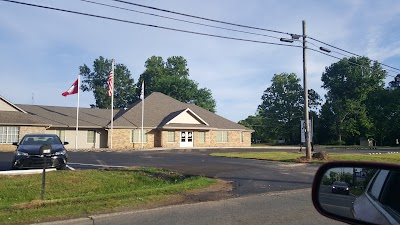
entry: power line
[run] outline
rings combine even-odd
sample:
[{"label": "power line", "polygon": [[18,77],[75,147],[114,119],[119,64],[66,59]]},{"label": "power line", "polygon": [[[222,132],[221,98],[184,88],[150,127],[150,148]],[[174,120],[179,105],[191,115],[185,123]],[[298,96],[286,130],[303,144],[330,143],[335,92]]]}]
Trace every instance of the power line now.
[{"label": "power line", "polygon": [[[322,51],[317,50],[312,48],[306,48],[312,51],[320,53],[336,59],[341,60],[342,60],[342,58],[331,55]],[[359,67],[364,68],[370,70],[372,69],[361,64],[355,63],[348,60],[347,62],[350,64],[356,65],[357,66],[361,66]],[[388,76],[393,77],[397,77],[392,75],[391,75],[387,73]],[[378,61],[377,63],[379,63]]]},{"label": "power line", "polygon": [[174,18],[146,12],[135,10],[117,6],[101,3],[91,1],[87,0],[79,0],[87,3],[99,5],[117,9],[138,13],[153,16],[166,19],[173,20],[181,22],[193,24],[202,26],[214,28],[231,31],[260,36],[268,37],[277,39],[281,39],[278,37],[257,33],[239,30],[233,29],[217,26],[215,26],[207,24],[195,22],[181,19]]},{"label": "power line", "polygon": [[[293,34],[285,32],[268,29],[255,27],[250,26],[246,25],[237,24],[229,22],[222,21],[208,18],[197,16],[187,14],[158,8],[130,2],[119,0],[110,0],[113,1],[118,2],[126,4],[133,5],[140,7],[151,9],[155,10],[169,13],[198,19],[214,22],[228,25],[241,27],[244,28],[254,29],[259,30],[271,32],[278,33],[282,34],[293,35]],[[300,36],[302,35],[297,35]]]},{"label": "power line", "polygon": [[256,43],[273,45],[293,47],[300,48],[302,48],[302,46],[292,45],[277,43],[261,41],[248,39],[238,38],[211,34],[198,32],[179,29],[161,26],[150,24],[142,23],[126,20],[119,19],[115,18],[85,13],[69,10],[57,8],[45,6],[10,0],[0,0],[1,1],[18,4],[29,6],[46,9],[57,11],[65,12],[75,14],[92,17],[121,22],[127,23],[144,26],[179,32],[186,33],[194,34],[204,36],[214,37],[218,38],[225,39],[240,41]]},{"label": "power line", "polygon": [[[349,58],[352,56],[347,55],[337,51],[331,50],[330,50],[331,52],[341,55],[345,57],[349,57]],[[307,43],[308,43],[318,48],[320,47],[318,46],[312,42],[308,41]],[[397,73],[397,71],[390,69],[385,69],[388,71],[395,73]],[[329,56],[333,56],[321,51],[317,51],[318,52]],[[383,64],[377,61],[374,62],[378,62],[377,63],[383,66]],[[301,43],[303,42],[301,40],[296,40]],[[311,50],[315,51],[315,49],[308,48]],[[335,57],[335,58],[340,59],[342,58]],[[391,76],[390,74],[387,75]],[[363,57],[361,56],[360,56],[358,57]],[[359,65],[358,63],[357,65]]]},{"label": "power line", "polygon": [[[353,53],[349,51],[339,48],[324,42],[316,39],[309,36],[307,37],[310,38],[310,39],[318,42],[328,46],[342,51],[359,57],[363,57],[362,56],[355,53]],[[395,70],[398,71],[400,71],[400,69],[394,67],[381,63],[376,60],[371,60],[374,61],[375,61],[382,65]]]},{"label": "power line", "polygon": [[[175,14],[183,16],[190,17],[203,20],[230,25],[235,26],[252,29],[261,30],[265,31],[278,33],[283,34],[292,35],[290,36],[296,35],[286,32],[278,31],[269,29],[254,27],[246,25],[237,24],[229,22],[211,19],[203,17],[191,15],[183,13],[158,8],[130,2],[125,1],[121,0],[110,0],[112,1],[133,5],[140,7],[151,9],[164,12]],[[359,57],[363,57],[362,56],[343,49],[329,44],[314,38],[308,36],[306,37],[310,39],[336,49]],[[381,63],[376,60],[373,60],[386,67],[393,69],[397,71],[400,71],[400,69]],[[336,52],[337,54],[341,54],[345,56],[347,56],[342,53]],[[300,37],[303,35],[297,35],[296,36]]]}]

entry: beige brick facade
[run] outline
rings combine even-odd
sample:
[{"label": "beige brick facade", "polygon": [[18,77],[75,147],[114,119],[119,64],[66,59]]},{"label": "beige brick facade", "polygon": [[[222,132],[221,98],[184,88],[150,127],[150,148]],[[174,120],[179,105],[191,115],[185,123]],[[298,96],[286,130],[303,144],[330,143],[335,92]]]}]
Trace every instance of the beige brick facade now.
[{"label": "beige brick facade", "polygon": [[[216,142],[217,131],[210,130],[212,131],[205,131],[205,138],[204,142],[199,142],[199,131],[194,131],[193,147],[251,147],[251,131],[228,131],[228,142],[220,143]],[[168,142],[168,131],[161,131],[161,147],[166,148],[180,148],[180,130],[178,131],[174,131],[175,135],[175,142]],[[241,133],[243,138],[242,142],[240,137]]]},{"label": "beige brick facade", "polygon": [[[142,148],[142,143],[132,143],[131,138],[131,137],[133,130],[131,129],[113,129],[113,144],[112,148],[115,149],[138,149]],[[156,130],[151,130],[147,132],[147,142],[143,143],[143,148],[154,148],[156,143],[157,137],[155,137],[159,132]],[[108,146],[110,146],[111,134],[110,129],[108,132]]]}]

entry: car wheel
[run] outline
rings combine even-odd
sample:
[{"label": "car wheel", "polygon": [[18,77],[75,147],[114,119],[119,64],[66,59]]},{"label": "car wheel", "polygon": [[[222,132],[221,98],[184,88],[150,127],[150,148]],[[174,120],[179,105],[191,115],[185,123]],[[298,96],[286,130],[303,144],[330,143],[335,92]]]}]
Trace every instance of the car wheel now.
[{"label": "car wheel", "polygon": [[55,168],[58,170],[66,170],[66,165],[64,165],[62,166]]}]

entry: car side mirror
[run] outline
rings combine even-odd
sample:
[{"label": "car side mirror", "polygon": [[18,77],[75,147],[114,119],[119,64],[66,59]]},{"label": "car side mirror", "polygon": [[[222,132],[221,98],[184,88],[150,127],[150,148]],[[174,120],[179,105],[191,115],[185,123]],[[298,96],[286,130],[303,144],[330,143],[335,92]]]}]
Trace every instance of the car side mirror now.
[{"label": "car side mirror", "polygon": [[68,142],[64,142],[63,145],[68,145],[70,143]]},{"label": "car side mirror", "polygon": [[351,224],[400,224],[400,165],[383,163],[365,162],[335,161],[337,162],[329,162],[321,166],[316,173],[313,183],[312,190],[312,200],[314,205],[318,212],[327,217]]},{"label": "car side mirror", "polygon": [[12,145],[18,146],[18,142],[13,142]]},{"label": "car side mirror", "polygon": [[40,148],[39,150],[39,154],[44,156],[48,156],[51,155],[51,145],[49,144],[43,144]]}]

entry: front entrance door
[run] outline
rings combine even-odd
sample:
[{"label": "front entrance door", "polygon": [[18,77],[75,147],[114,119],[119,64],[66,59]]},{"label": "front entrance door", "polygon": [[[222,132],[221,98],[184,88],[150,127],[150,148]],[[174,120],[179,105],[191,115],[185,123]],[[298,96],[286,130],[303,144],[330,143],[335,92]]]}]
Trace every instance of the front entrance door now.
[{"label": "front entrance door", "polygon": [[181,131],[180,140],[180,147],[193,147],[193,131]]}]

